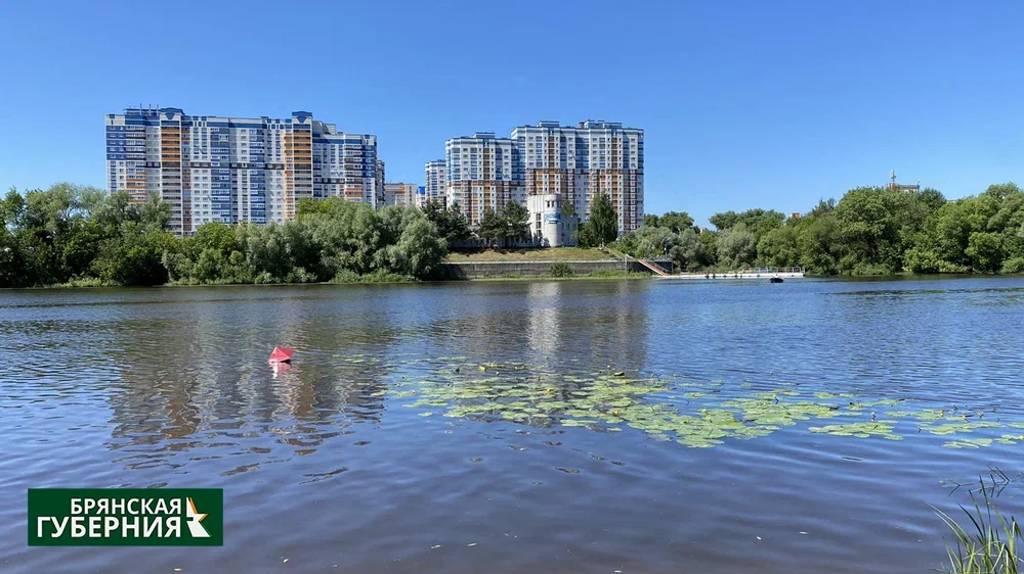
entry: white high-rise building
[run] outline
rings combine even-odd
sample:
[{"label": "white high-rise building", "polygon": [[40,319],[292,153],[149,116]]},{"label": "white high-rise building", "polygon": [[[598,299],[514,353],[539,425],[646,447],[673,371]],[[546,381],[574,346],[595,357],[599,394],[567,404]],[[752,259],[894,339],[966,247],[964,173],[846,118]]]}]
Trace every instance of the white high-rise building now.
[{"label": "white high-rise building", "polygon": [[467,217],[471,226],[479,225],[487,208],[498,212],[509,202],[514,201],[524,204],[525,200],[520,181],[515,178],[514,157],[516,150],[512,140],[507,138],[497,138],[492,132],[479,132],[472,136],[453,138],[445,141],[447,185],[446,189],[447,203],[449,207],[456,205]]},{"label": "white high-rise building", "polygon": [[383,193],[378,172],[376,136],[339,132],[334,125],[315,120],[309,112],[295,112],[289,119],[188,116],[179,108],[129,108],[122,114],[107,114],[106,127],[108,186],[111,192],[126,191],[135,202],[143,202],[151,195],[157,195],[171,207],[171,230],[179,234],[190,234],[206,222],[241,223],[281,222],[294,218],[299,200],[336,196],[377,206]]},{"label": "white high-rise building", "polygon": [[436,200],[445,205],[447,192],[446,161],[442,159],[429,161],[425,165],[425,174],[424,201]]}]

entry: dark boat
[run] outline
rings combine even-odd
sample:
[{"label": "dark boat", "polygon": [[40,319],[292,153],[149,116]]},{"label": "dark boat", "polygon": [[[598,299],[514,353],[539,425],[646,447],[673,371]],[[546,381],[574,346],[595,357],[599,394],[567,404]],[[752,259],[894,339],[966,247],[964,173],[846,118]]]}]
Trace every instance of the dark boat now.
[{"label": "dark boat", "polygon": [[784,282],[783,278],[779,277],[771,277],[769,281],[771,282],[769,283],[782,283]]}]

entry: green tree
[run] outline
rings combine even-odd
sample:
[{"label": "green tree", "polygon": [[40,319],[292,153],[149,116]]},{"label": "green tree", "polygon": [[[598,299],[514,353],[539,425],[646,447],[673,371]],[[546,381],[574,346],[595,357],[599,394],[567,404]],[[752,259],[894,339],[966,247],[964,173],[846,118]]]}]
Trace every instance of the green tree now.
[{"label": "green tree", "polygon": [[817,215],[802,219],[798,226],[797,244],[799,251],[799,265],[812,274],[823,275],[833,275],[838,273],[838,262],[842,254],[842,247],[839,240],[839,225],[832,211],[828,210]]},{"label": "green tree", "polygon": [[508,203],[503,207],[501,216],[505,224],[504,239],[510,241],[521,241],[530,238],[529,221],[529,213],[526,208],[517,202],[513,201]]},{"label": "green tree", "polygon": [[706,229],[701,229],[697,236],[702,246],[702,255],[703,259],[700,268],[709,269],[715,267],[718,261],[717,257],[718,247],[717,249],[718,234]]},{"label": "green tree", "polygon": [[755,234],[747,228],[746,223],[741,222],[734,225],[719,235],[717,243],[717,256],[718,264],[729,270],[735,270],[753,266],[757,256],[757,239]]},{"label": "green tree", "polygon": [[425,217],[411,210],[407,210],[408,219],[403,226],[402,232],[397,243],[388,248],[389,252],[390,271],[416,277],[429,277],[437,271],[447,252],[446,240],[440,237],[435,225]]},{"label": "green tree", "polygon": [[673,233],[679,233],[686,229],[693,227],[694,221],[692,217],[686,212],[669,211],[660,216],[651,214],[644,216],[644,226],[669,228]]},{"label": "green tree", "polygon": [[733,211],[729,211],[712,215],[708,220],[720,231],[727,231],[741,223],[745,224],[747,230],[755,234],[758,238],[768,231],[781,226],[785,217],[780,211],[766,210],[758,208],[738,213]]},{"label": "green tree", "polygon": [[757,246],[758,259],[764,265],[771,267],[793,267],[799,265],[800,257],[800,248],[798,244],[799,234],[799,228],[795,225],[785,225],[766,232],[758,241]]},{"label": "green tree", "polygon": [[462,242],[472,237],[467,218],[461,211],[457,203],[446,209],[442,203],[435,199],[431,199],[423,206],[423,212],[427,219],[435,225],[440,236],[449,244]]},{"label": "green tree", "polygon": [[591,205],[589,218],[580,227],[578,233],[578,241],[582,247],[596,247],[606,245],[615,241],[618,236],[618,219],[609,197],[605,194],[601,194],[596,197]]},{"label": "green tree", "polygon": [[969,238],[966,254],[970,261],[973,270],[983,272],[996,272],[1002,267],[1004,254],[1002,247],[1002,241],[999,234],[988,232],[972,232]]},{"label": "green tree", "polygon": [[485,208],[475,234],[489,246],[493,247],[497,246],[504,237],[505,229],[505,222],[501,216],[492,209],[488,207]]},{"label": "green tree", "polygon": [[874,187],[850,189],[835,208],[844,254],[838,265],[841,271],[853,274],[894,273],[903,270],[905,256],[938,203],[935,194],[927,190],[923,192],[910,192]]},{"label": "green tree", "polygon": [[123,224],[118,235],[107,239],[101,244],[100,254],[93,264],[94,270],[100,279],[122,285],[158,285],[168,282],[167,268],[163,265],[163,254],[174,239],[172,235],[158,228],[131,221]]}]

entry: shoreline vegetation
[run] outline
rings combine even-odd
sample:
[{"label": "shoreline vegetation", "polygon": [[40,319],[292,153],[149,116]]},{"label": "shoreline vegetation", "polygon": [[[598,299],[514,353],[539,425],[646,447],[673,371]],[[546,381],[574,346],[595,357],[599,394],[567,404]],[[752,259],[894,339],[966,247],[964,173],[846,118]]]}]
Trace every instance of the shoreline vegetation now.
[{"label": "shoreline vegetation", "polygon": [[[789,215],[765,209],[718,213],[709,218],[712,228],[698,227],[685,211],[647,216],[639,230],[617,238],[614,212],[605,196],[596,198],[590,219],[580,227],[578,248],[502,249],[529,241],[528,213],[518,205],[485,214],[486,225],[472,231],[457,205],[447,209],[432,201],[422,209],[390,206],[378,209],[336,198],[300,201],[295,219],[284,224],[248,225],[204,224],[190,237],[177,237],[166,230],[171,208],[154,197],[142,204],[133,203],[127,195],[64,183],[22,194],[12,189],[0,202],[0,287],[83,287],[172,285],[405,283],[443,279],[443,264],[488,261],[551,263],[551,273],[527,279],[573,279],[640,278],[646,274],[601,272],[577,275],[568,262],[613,258],[596,248],[606,245],[638,258],[671,258],[679,271],[723,274],[754,267],[802,267],[808,275],[866,277],[917,274],[1011,274],[1024,272],[1024,192],[1013,183],[993,185],[978,195],[947,201],[938,191],[863,187],[850,190],[838,201],[824,200],[807,213]],[[528,278],[511,276],[472,280],[511,280]]]}]

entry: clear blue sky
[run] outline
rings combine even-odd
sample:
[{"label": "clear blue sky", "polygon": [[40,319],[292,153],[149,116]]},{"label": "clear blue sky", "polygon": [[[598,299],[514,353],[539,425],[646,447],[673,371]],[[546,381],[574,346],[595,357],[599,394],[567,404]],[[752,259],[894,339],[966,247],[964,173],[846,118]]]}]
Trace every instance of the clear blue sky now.
[{"label": "clear blue sky", "polygon": [[376,133],[390,181],[422,182],[424,161],[443,156],[443,139],[480,130],[507,134],[512,127],[545,119],[574,122],[587,118],[614,120],[646,129],[646,211],[687,210],[701,221],[717,211],[755,207],[797,211],[854,186],[884,183],[893,167],[902,180],[937,188],[952,198],[979,192],[989,183],[1024,179],[1024,3],[1019,0],[972,2],[865,0],[648,2],[644,1],[386,2],[70,2],[7,0],[0,3],[0,187],[33,188],[63,180],[104,185],[104,115],[138,103],[180,107],[193,114],[286,116],[293,110],[305,109],[347,131]]}]

